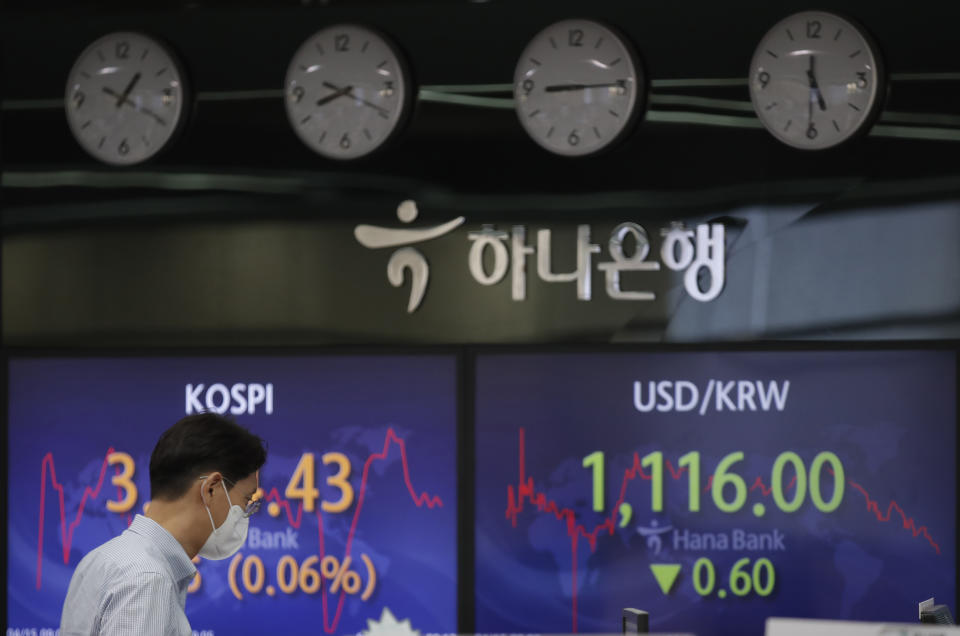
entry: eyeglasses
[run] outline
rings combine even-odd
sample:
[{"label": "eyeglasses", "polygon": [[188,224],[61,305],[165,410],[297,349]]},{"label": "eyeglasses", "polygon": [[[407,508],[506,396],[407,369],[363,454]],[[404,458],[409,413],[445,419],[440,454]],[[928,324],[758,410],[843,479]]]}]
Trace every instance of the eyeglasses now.
[{"label": "eyeglasses", "polygon": [[[247,502],[243,508],[243,516],[248,518],[260,510],[262,498],[256,496],[257,493],[255,493]],[[235,483],[222,476],[223,481],[227,483],[232,487],[236,485]],[[198,480],[203,479],[207,479],[208,475],[197,477]],[[229,493],[227,493],[228,499],[229,502]]]}]

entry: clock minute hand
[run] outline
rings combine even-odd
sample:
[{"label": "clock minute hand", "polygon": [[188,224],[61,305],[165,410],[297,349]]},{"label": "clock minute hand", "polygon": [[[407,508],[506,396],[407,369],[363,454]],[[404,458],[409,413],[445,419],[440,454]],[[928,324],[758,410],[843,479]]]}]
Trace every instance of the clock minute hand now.
[{"label": "clock minute hand", "polygon": [[808,77],[809,84],[812,91],[815,96],[821,111],[826,111],[826,106],[825,101],[816,79],[814,71],[815,63],[815,56],[811,55],[810,58],[810,66],[806,73]]},{"label": "clock minute hand", "polygon": [[119,93],[108,87],[102,87],[103,92],[113,97],[116,97],[121,100],[121,104],[125,103],[131,106],[137,111],[154,118],[159,124],[166,126],[166,121],[161,117],[151,110],[145,107],[139,106],[129,99],[124,97]]},{"label": "clock minute hand", "polygon": [[358,102],[379,112],[384,115],[389,115],[389,111],[386,109],[378,105],[368,101],[353,94],[351,89],[351,92],[347,94]]},{"label": "clock minute hand", "polygon": [[625,82],[622,80],[614,82],[586,84],[578,83],[551,85],[545,87],[544,91],[549,93],[552,92],[561,92],[579,90],[583,90],[593,88],[606,88],[623,87]]},{"label": "clock minute hand", "polygon": [[141,77],[141,73],[137,72],[133,76],[124,90],[118,97],[116,107],[117,105],[118,110],[126,100]]},{"label": "clock minute hand", "polygon": [[337,91],[341,94],[352,98],[359,103],[378,111],[384,115],[389,115],[389,111],[382,107],[357,96],[353,92],[353,86],[349,86],[342,88],[340,88],[330,82],[324,81],[323,84],[326,87]]},{"label": "clock minute hand", "polygon": [[151,110],[145,107],[141,107],[137,110],[153,118],[161,125],[166,126],[165,120]]},{"label": "clock minute hand", "polygon": [[325,80],[322,85],[335,91],[335,92],[318,101],[317,104],[322,105],[336,98],[343,96],[347,96],[353,98],[356,102],[376,110],[385,115],[389,115],[389,111],[382,107],[357,96],[353,92],[354,86],[339,87]]}]

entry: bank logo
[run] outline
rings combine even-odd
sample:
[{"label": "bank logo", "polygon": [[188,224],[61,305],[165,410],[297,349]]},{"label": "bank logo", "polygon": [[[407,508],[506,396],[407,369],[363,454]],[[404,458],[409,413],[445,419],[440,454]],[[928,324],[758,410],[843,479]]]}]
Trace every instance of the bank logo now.
[{"label": "bank logo", "polygon": [[[659,252],[655,252],[646,229],[637,222],[619,223],[611,232],[607,246],[608,261],[602,261],[603,245],[592,242],[592,227],[588,224],[577,224],[574,245],[576,268],[572,271],[557,271],[553,269],[554,229],[538,228],[529,238],[526,225],[514,225],[508,231],[486,223],[479,231],[469,231],[466,237],[470,245],[466,259],[470,275],[480,285],[493,287],[509,276],[511,301],[523,302],[527,296],[528,263],[543,283],[574,283],[577,301],[589,301],[593,298],[593,269],[598,270],[604,280],[604,290],[609,298],[618,301],[655,301],[657,294],[647,287],[649,278],[665,269],[680,275],[680,280],[688,295],[698,302],[711,302],[719,296],[725,284],[726,233],[723,223],[703,223],[690,228],[677,221],[660,230],[662,240]],[[430,278],[429,265],[423,254],[411,245],[424,242],[447,235],[465,223],[465,217],[461,216],[438,225],[416,228],[394,228],[360,224],[354,228],[355,239],[363,246],[370,249],[400,247],[391,256],[387,265],[387,278],[393,287],[402,287],[408,270],[411,288],[406,313],[414,313],[423,301]],[[406,199],[397,207],[397,216],[401,223],[412,223],[418,216],[416,202]],[[631,273],[630,283],[623,278],[623,273]],[[639,282],[631,277],[640,274]]]},{"label": "bank logo", "polygon": [[[354,236],[360,244],[370,249],[375,249],[415,244],[423,242],[446,235],[464,223],[465,218],[461,216],[441,225],[423,228],[391,228],[361,224],[354,229]],[[410,272],[411,288],[407,309],[408,314],[416,311],[424,297],[429,280],[429,264],[421,252],[412,247],[403,247],[393,253],[387,265],[387,276],[390,283],[395,287],[403,286],[405,269]],[[403,223],[412,223],[419,214],[415,201],[405,200],[397,207],[397,217]]]},{"label": "bank logo", "polygon": [[652,520],[649,527],[637,526],[637,532],[646,539],[646,545],[655,555],[659,555],[662,548],[662,540],[660,535],[670,531],[674,528],[669,525],[660,528],[657,520]]}]

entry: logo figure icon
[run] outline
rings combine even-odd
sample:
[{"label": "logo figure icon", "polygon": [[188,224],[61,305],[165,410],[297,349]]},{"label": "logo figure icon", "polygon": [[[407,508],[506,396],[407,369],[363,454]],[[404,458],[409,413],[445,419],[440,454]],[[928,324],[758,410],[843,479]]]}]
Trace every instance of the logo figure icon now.
[{"label": "logo figure icon", "polygon": [[658,523],[655,519],[650,522],[650,527],[638,526],[637,530],[640,535],[646,537],[647,548],[653,550],[655,555],[659,554],[662,548],[662,541],[660,535],[672,530],[672,526],[666,526],[662,528],[658,527]]},{"label": "logo figure icon", "polygon": [[[358,242],[365,247],[372,249],[401,246],[424,242],[448,234],[465,222],[465,217],[461,216],[437,226],[422,228],[391,228],[362,224],[355,227],[354,234]],[[392,286],[399,287],[404,283],[404,270],[410,271],[411,289],[407,312],[412,313],[417,310],[424,297],[429,279],[429,264],[421,252],[412,247],[403,247],[392,254],[387,266],[387,277]],[[415,201],[406,199],[397,206],[397,217],[403,223],[412,223],[419,214]]]}]

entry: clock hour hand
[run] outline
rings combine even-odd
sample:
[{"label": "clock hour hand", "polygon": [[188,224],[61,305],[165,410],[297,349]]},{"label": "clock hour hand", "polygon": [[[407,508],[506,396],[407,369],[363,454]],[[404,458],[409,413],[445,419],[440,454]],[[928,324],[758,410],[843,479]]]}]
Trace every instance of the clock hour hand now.
[{"label": "clock hour hand", "polygon": [[368,101],[353,94],[353,87],[351,86],[340,88],[330,82],[324,81],[323,85],[328,88],[334,90],[343,95],[349,96],[359,103],[378,111],[385,116],[389,116],[389,111],[386,109],[378,105]]},{"label": "clock hour hand", "polygon": [[164,119],[148,108],[139,106],[127,97],[125,97],[108,87],[102,87],[103,92],[113,97],[117,97],[120,101],[121,105],[125,103],[140,112],[155,119],[160,124],[166,126],[166,123]]},{"label": "clock hour hand", "polygon": [[616,87],[621,88],[625,88],[625,80],[617,80],[616,82],[587,84],[579,83],[562,84],[554,85],[548,85],[543,90],[548,93],[555,92],[562,92],[580,90],[584,90],[594,88],[612,88]]},{"label": "clock hour hand", "polygon": [[352,86],[346,86],[342,88],[337,88],[333,85],[327,82],[324,82],[324,86],[335,89],[333,93],[331,93],[320,99],[316,103],[317,106],[322,106],[338,98],[349,94],[353,88]]}]

